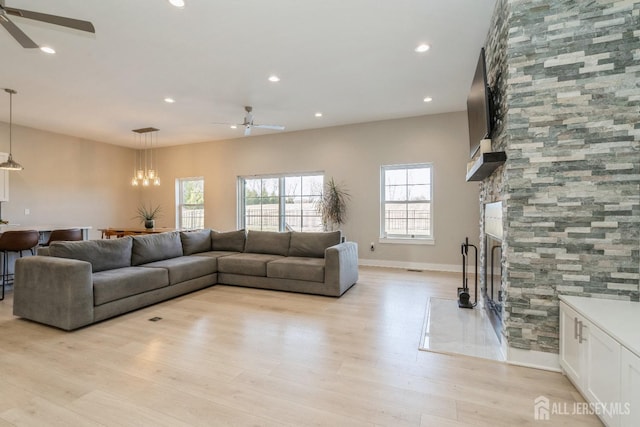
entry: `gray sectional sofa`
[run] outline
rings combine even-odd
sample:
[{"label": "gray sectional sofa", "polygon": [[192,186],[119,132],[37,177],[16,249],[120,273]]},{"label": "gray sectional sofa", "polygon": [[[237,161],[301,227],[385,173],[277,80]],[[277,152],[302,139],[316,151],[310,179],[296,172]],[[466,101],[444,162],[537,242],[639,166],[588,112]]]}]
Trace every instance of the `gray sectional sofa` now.
[{"label": "gray sectional sofa", "polygon": [[17,259],[15,269],[13,314],[18,316],[66,330],[72,330],[149,305],[216,284],[235,285],[339,297],[357,282],[358,276],[357,244],[353,242],[341,242],[340,232],[321,233],[245,231],[219,232],[208,229],[188,232],[173,232],[127,237],[117,239],[71,242],[53,242],[49,248],[39,250],[39,256]]}]

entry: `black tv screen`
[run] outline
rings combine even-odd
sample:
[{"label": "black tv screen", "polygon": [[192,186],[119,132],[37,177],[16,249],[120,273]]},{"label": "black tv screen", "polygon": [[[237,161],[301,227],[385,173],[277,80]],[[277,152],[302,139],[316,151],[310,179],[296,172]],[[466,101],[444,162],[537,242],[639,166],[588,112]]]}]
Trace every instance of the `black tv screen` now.
[{"label": "black tv screen", "polygon": [[467,100],[467,106],[469,135],[470,157],[472,158],[480,146],[481,140],[489,137],[491,132],[491,112],[489,88],[487,82],[484,47],[481,50],[470,91]]}]

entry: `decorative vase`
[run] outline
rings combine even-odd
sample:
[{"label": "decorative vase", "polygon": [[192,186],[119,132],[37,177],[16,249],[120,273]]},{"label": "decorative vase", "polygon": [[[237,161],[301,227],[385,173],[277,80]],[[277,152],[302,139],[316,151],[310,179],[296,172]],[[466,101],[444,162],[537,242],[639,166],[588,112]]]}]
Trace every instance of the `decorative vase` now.
[{"label": "decorative vase", "polygon": [[149,220],[145,220],[144,224],[146,229],[153,229],[155,226],[155,221],[152,219],[147,219]]}]

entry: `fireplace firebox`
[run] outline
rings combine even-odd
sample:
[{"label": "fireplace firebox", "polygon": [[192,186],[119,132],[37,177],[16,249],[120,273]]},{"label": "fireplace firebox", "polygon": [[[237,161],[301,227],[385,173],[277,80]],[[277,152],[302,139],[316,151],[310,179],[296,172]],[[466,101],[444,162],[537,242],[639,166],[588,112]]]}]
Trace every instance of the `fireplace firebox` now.
[{"label": "fireplace firebox", "polygon": [[502,287],[503,280],[502,253],[503,228],[502,219],[502,202],[485,203],[484,216],[484,229],[485,233],[484,250],[484,278],[483,285],[481,289],[484,306],[488,317],[500,341],[502,340],[502,321],[503,299],[504,295]]}]

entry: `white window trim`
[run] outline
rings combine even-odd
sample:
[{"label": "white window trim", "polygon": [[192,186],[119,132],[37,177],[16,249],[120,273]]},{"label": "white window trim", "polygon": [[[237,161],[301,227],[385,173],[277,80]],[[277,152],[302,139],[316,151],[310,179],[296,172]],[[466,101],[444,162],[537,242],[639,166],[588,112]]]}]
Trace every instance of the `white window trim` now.
[{"label": "white window trim", "polygon": [[[380,221],[379,225],[380,229],[379,243],[384,244],[400,244],[423,245],[435,245],[434,221],[433,198],[434,198],[433,163],[427,162],[422,163],[389,165],[382,165],[380,168],[380,208],[379,213],[380,217]],[[430,200],[429,198],[430,207],[429,226],[431,231],[431,235],[425,236],[408,237],[394,236],[389,237],[385,235],[384,220],[385,222],[385,171],[396,169],[414,169],[428,167],[430,172]]]},{"label": "white window trim", "polygon": [[397,244],[420,245],[435,245],[435,240],[433,237],[417,238],[396,238],[398,237],[391,238],[379,237],[379,243],[384,244]]},{"label": "white window trim", "polygon": [[182,183],[185,181],[194,181],[199,180],[203,181],[204,186],[204,176],[196,176],[194,177],[188,177],[176,178],[175,185],[176,190],[175,195],[176,200],[175,207],[176,211],[175,216],[176,229],[182,229],[182,206],[202,206],[203,211],[205,209],[205,205],[183,204]]},{"label": "white window trim", "polygon": [[[313,171],[309,172],[296,172],[277,174],[243,175],[236,178],[237,208],[237,212],[236,221],[238,229],[246,228],[245,222],[246,215],[246,211],[244,203],[245,195],[245,180],[250,179],[261,179],[278,178],[280,181],[279,188],[281,189],[284,184],[284,179],[288,177],[313,176],[322,176],[324,181],[325,174],[324,171]],[[279,227],[280,229],[284,229],[284,223],[285,219],[283,215],[280,215],[279,219],[281,223]],[[283,203],[283,199],[279,193],[280,203]],[[282,211],[284,211],[284,206],[282,206]]]}]

